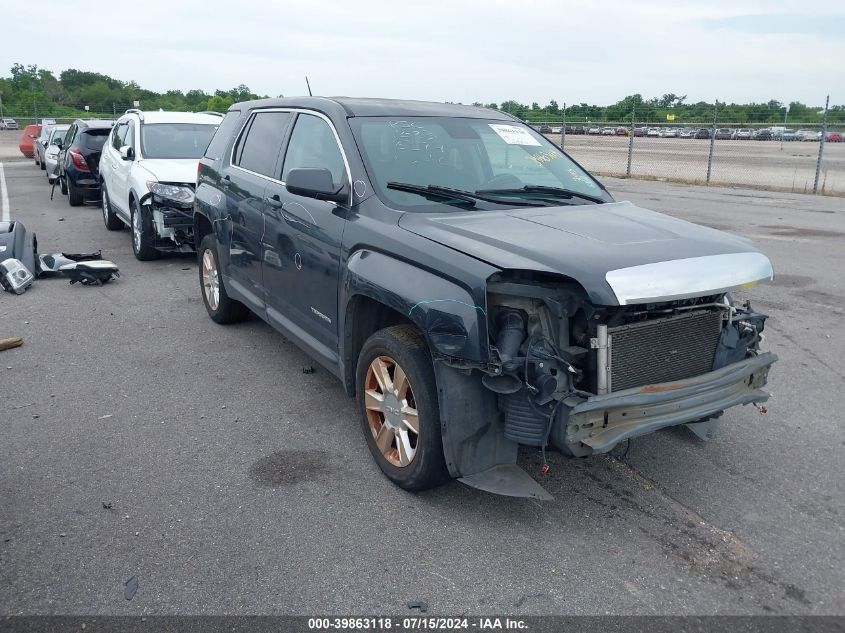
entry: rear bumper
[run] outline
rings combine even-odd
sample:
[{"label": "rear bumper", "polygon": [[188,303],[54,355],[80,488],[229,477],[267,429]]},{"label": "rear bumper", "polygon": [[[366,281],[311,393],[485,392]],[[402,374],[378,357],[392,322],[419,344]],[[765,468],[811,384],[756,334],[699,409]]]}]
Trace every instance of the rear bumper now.
[{"label": "rear bumper", "polygon": [[620,441],[653,432],[660,429],[701,420],[736,405],[764,402],[770,395],[761,389],[765,385],[770,367],[778,359],[775,354],[768,352],[702,375],[680,381],[642,386],[587,399],[570,410],[566,434],[567,443],[581,443],[591,448],[593,453],[607,452]]}]

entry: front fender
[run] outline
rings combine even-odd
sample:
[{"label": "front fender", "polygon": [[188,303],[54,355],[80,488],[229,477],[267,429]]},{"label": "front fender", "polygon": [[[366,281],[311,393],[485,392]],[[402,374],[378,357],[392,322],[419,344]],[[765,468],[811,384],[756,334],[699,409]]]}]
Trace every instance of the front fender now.
[{"label": "front fender", "polygon": [[342,290],[345,295],[342,305],[346,306],[354,295],[367,296],[401,313],[411,320],[423,333],[432,351],[466,360],[484,362],[488,357],[486,307],[477,304],[470,292],[456,283],[405,262],[375,251],[362,250],[353,254],[348,261]]}]

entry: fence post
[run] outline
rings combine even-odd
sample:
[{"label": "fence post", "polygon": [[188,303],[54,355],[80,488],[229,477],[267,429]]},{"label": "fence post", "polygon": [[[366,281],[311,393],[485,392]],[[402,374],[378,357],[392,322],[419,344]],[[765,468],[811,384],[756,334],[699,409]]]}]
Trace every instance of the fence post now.
[{"label": "fence post", "polygon": [[706,184],[709,185],[711,179],[712,163],[714,149],[716,129],[716,124],[718,109],[718,100],[717,98],[714,108],[714,119],[711,128],[710,142],[706,180]]},{"label": "fence post", "polygon": [[634,138],[635,116],[635,107],[632,107],[631,123],[629,135],[628,154],[627,161],[626,178],[631,178],[632,161],[632,157]]},{"label": "fence post", "polygon": [[824,146],[827,134],[827,116],[829,104],[829,94],[826,98],[819,148],[813,190],[813,194],[817,194],[820,175],[820,171],[823,155]]},{"label": "fence post", "polygon": [[566,104],[564,101],[563,105],[562,114],[561,137],[560,146],[561,150],[564,150],[565,142],[565,138],[566,130],[565,131],[566,124]]},{"label": "fence post", "polygon": [[113,102],[112,106],[113,112],[113,119],[116,119],[116,106],[114,102]]}]

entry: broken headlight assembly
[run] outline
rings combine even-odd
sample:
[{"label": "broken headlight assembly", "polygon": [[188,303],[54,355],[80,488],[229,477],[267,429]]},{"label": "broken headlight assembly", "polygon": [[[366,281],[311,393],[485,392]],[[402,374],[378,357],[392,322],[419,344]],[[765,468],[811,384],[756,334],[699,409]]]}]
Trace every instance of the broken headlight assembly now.
[{"label": "broken headlight assembly", "polygon": [[33,273],[18,259],[10,258],[0,262],[0,282],[5,289],[16,294],[23,294],[27,288],[31,285],[34,279]]},{"label": "broken headlight assembly", "polygon": [[166,202],[178,204],[178,205],[189,206],[193,204],[195,197],[193,189],[189,186],[185,185],[171,184],[147,181],[147,187],[154,197]]}]

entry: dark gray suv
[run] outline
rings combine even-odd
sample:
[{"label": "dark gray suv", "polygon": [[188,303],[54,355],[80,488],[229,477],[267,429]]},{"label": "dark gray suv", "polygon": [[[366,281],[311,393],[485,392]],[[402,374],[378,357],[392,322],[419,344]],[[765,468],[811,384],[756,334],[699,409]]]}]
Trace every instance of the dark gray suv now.
[{"label": "dark gray suv", "polygon": [[[576,457],[604,453],[624,440],[681,423],[708,438],[725,408],[767,400],[763,387],[775,356],[759,348],[766,317],[732,301],[729,290],[773,277],[770,262],[744,239],[614,200],[598,181],[540,134],[505,113],[460,105],[382,100],[307,98],[259,100],[232,106],[200,162],[194,212],[202,297],[210,317],[221,324],[241,320],[252,312],[300,346],[343,382],[349,396],[357,397],[363,433],[374,458],[387,476],[405,489],[418,490],[455,478],[482,489],[505,494],[544,497],[548,494],[515,464],[519,445],[555,449]],[[325,433],[322,420],[305,418],[316,434]]]}]

